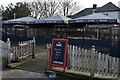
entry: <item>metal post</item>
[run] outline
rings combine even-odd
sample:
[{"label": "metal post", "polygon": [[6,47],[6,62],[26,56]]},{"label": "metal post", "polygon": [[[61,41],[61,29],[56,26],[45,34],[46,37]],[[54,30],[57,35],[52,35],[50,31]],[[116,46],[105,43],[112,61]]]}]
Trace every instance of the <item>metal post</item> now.
[{"label": "metal post", "polygon": [[12,14],[14,15],[14,19],[16,19],[16,13]]},{"label": "metal post", "polygon": [[108,29],[110,30],[110,35],[109,40],[110,38],[110,44],[109,42],[110,46],[110,55],[113,55],[112,48],[112,28]]},{"label": "metal post", "polygon": [[118,77],[120,77],[120,58],[117,60],[119,61],[118,64]]},{"label": "metal post", "polygon": [[64,29],[66,29],[65,32],[66,30],[65,37],[67,40],[68,31],[67,33],[68,26]]},{"label": "metal post", "polygon": [[[7,38],[8,50],[10,52],[11,45],[10,38]],[[10,54],[9,56],[10,53],[7,54],[8,60],[7,61],[9,65],[11,63]]]},{"label": "metal post", "polygon": [[[119,69],[118,69],[118,77],[120,77],[120,54],[119,54],[119,63],[118,63],[118,67]],[[119,31],[118,32],[119,32],[119,36],[118,36],[118,46],[119,46],[119,49],[120,49],[120,28],[119,28]],[[120,27],[120,25],[119,26]],[[120,51],[120,50],[119,50]]]},{"label": "metal post", "polygon": [[17,33],[17,29],[15,28],[14,27],[15,31],[14,33],[16,34],[14,34],[16,38],[17,35],[18,37]]},{"label": "metal post", "polygon": [[50,56],[51,44],[47,44],[47,60],[48,58],[47,62],[48,61],[47,65],[49,65],[50,61]]},{"label": "metal post", "polygon": [[99,41],[99,28],[97,28],[97,38]]},{"label": "metal post", "polygon": [[35,37],[33,37],[33,52],[32,59],[35,59],[35,48],[36,42],[35,41]]}]

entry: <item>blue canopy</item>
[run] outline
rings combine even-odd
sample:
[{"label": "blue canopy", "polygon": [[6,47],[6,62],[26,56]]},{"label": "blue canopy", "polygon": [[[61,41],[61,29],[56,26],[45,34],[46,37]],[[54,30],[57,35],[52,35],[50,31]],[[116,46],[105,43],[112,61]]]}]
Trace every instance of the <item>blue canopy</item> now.
[{"label": "blue canopy", "polygon": [[22,24],[31,23],[29,22],[37,19],[30,17],[23,17],[21,18],[13,19],[4,21],[1,23],[6,24]]},{"label": "blue canopy", "polygon": [[60,15],[55,15],[57,16],[52,16],[47,18],[35,20],[30,22],[33,24],[46,23],[68,23],[68,19],[69,20],[71,19]]},{"label": "blue canopy", "polygon": [[90,23],[88,22],[95,23],[116,23],[117,21],[117,19],[112,18],[108,16],[101,13],[95,13],[85,16],[77,18],[70,20],[69,19],[69,23]]}]

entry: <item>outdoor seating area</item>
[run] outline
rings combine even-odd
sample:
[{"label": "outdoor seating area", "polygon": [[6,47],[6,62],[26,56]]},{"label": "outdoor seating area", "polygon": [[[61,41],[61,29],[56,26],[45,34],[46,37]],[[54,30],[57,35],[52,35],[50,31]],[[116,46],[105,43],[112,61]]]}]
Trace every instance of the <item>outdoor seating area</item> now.
[{"label": "outdoor seating area", "polygon": [[[0,21],[1,24],[2,22],[2,27],[0,28],[0,32],[2,33],[1,37],[2,37],[0,41],[2,45],[0,49],[2,52],[2,50],[6,53],[3,56],[3,58],[7,59],[3,62],[8,66],[12,63],[21,62],[30,56],[34,60],[30,60],[34,62],[39,61],[34,64],[39,65],[37,64],[41,65],[40,61],[45,61],[44,65],[41,67],[49,65],[47,70],[51,70],[61,72],[68,73],[76,75],[81,75],[94,78],[102,78],[102,77],[106,79],[108,78],[110,79],[114,78],[115,79],[120,77],[120,8],[113,4],[114,3],[109,2],[101,7],[97,7],[97,5],[93,3],[93,8],[86,8],[77,13],[73,15],[67,15],[67,16],[59,14],[50,15],[39,19],[27,16],[26,17],[16,18],[8,20]],[[36,49],[36,45],[38,50],[37,55],[35,51]],[[39,66],[35,66],[36,70],[38,69],[39,71]],[[42,45],[42,49],[39,50],[38,48],[41,48]],[[25,65],[29,65],[32,63],[29,63]],[[42,58],[39,56],[43,55]],[[35,55],[37,57],[35,60]],[[15,13],[14,16],[15,18]]]},{"label": "outdoor seating area", "polygon": [[60,15],[52,16],[47,18],[41,19],[34,19],[29,17],[25,17],[11,20],[5,21],[3,21],[3,27],[2,29],[11,34],[7,34],[3,35],[3,39],[4,41],[7,40],[8,37],[12,39],[10,40],[16,41],[16,42],[21,39],[21,41],[31,39],[32,37],[36,37],[36,43],[39,44],[47,44],[51,43],[52,38],[65,38],[69,39],[69,44],[72,45],[80,46],[86,48],[88,48],[92,46],[93,45],[95,45],[99,52],[100,51],[104,52],[107,54],[111,55],[115,57],[120,57],[119,52],[118,54],[120,43],[119,45],[120,33],[120,24],[117,19],[112,18],[107,16],[100,13],[94,13],[89,15],[73,19],[68,18]]},{"label": "outdoor seating area", "polygon": [[[120,76],[119,73],[119,60],[120,58],[113,57],[103,53],[97,51],[95,46],[91,46],[91,48],[89,49],[82,48],[79,46],[72,45],[68,45],[67,64],[66,63],[65,73],[70,74],[86,76],[93,77],[97,79],[97,78],[100,79],[98,78],[103,79],[113,79],[111,78],[116,79]],[[63,68],[54,66],[50,69],[53,70],[60,72],[63,72]],[[49,57],[48,55],[48,61],[50,62],[49,56],[50,57],[51,44],[47,44],[48,53]]]}]

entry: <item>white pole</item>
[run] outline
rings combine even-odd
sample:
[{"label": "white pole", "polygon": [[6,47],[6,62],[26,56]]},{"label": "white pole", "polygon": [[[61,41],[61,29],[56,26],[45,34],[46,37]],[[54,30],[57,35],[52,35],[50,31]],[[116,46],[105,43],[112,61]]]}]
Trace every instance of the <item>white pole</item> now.
[{"label": "white pole", "polygon": [[16,19],[16,13],[12,14],[14,15],[14,19]]},{"label": "white pole", "polygon": [[[8,50],[9,51],[10,51],[11,45],[10,38],[7,38]],[[8,52],[7,57],[8,55],[8,64],[11,63],[11,60],[9,56],[10,56]]]}]

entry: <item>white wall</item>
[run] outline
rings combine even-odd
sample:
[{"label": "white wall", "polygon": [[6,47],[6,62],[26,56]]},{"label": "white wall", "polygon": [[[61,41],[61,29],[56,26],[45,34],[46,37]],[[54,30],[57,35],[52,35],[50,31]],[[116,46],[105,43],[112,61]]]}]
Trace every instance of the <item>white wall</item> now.
[{"label": "white wall", "polygon": [[120,10],[119,12],[119,20],[120,18]]},{"label": "white wall", "polygon": [[[118,7],[120,8],[120,0],[118,3]],[[119,12],[119,21],[120,19],[120,10]]]},{"label": "white wall", "polygon": [[116,19],[120,19],[120,11],[116,11],[112,12],[101,12],[99,13],[108,14],[109,17]]},{"label": "white wall", "polygon": [[0,40],[0,58],[5,57],[6,58],[9,52],[8,50],[8,46],[7,43],[4,42]]},{"label": "white wall", "polygon": [[120,8],[120,0],[118,3],[118,7]]}]

